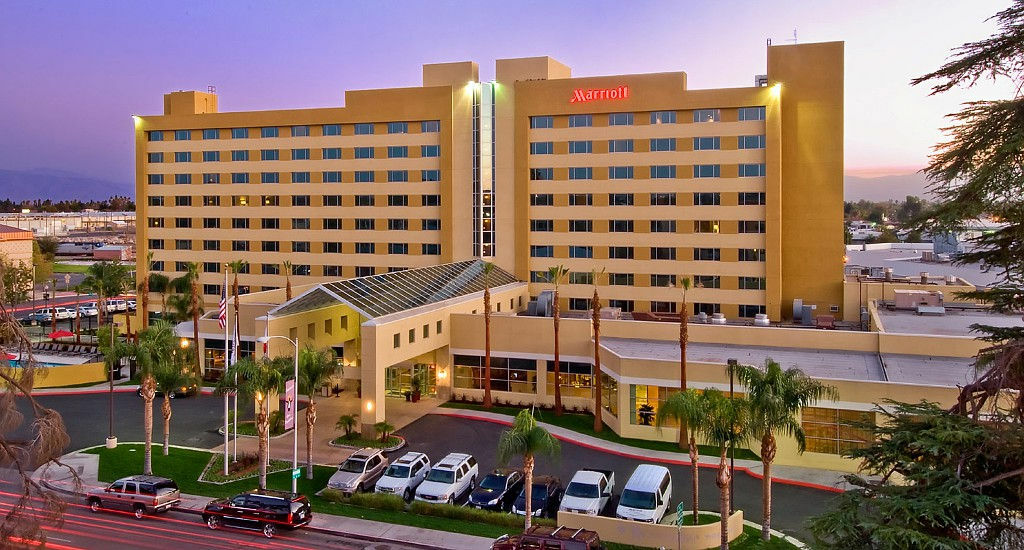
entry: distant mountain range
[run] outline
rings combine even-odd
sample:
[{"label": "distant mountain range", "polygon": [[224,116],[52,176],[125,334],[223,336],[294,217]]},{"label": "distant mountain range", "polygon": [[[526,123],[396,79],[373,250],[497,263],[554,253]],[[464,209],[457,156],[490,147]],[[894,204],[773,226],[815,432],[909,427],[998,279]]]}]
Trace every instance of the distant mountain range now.
[{"label": "distant mountain range", "polygon": [[845,175],[844,179],[845,183],[844,195],[845,201],[855,201],[863,199],[874,201],[884,201],[889,199],[904,200],[906,196],[913,195],[928,199],[927,187],[928,183],[924,175],[918,172],[913,172],[904,174],[868,177]]},{"label": "distant mountain range", "polygon": [[42,199],[50,199],[54,201],[67,200],[103,200],[115,195],[135,197],[134,183],[100,179],[65,171],[44,169],[26,170],[10,170],[0,169],[0,200],[5,198],[15,201]]}]

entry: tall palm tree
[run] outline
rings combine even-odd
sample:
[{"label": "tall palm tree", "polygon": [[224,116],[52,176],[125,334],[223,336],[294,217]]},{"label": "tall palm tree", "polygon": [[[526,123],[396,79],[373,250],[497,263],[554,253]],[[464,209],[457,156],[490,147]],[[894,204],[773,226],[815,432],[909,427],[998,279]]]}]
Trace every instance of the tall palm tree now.
[{"label": "tall palm tree", "polygon": [[143,471],[145,475],[152,475],[152,452],[153,404],[157,384],[155,375],[158,370],[162,369],[164,364],[172,360],[172,356],[175,351],[175,336],[173,328],[169,323],[159,322],[140,332],[138,341],[128,346],[135,358],[140,376],[140,391],[144,404],[144,435],[145,447]]},{"label": "tall palm tree", "polygon": [[798,418],[799,411],[804,407],[812,406],[821,399],[838,399],[838,393],[834,387],[826,385],[808,376],[797,368],[783,370],[779,364],[767,358],[763,370],[752,366],[740,365],[735,368],[737,379],[746,389],[750,408],[747,426],[752,437],[760,439],[763,469],[762,486],[762,540],[770,540],[772,489],[771,467],[777,448],[775,435],[779,434],[795,438],[801,453],[805,450],[805,435]]},{"label": "tall palm tree", "polygon": [[593,382],[595,398],[594,411],[594,431],[598,433],[602,431],[603,427],[602,414],[602,396],[603,387],[601,383],[600,356],[599,352],[600,344],[600,313],[601,305],[598,290],[598,275],[604,273],[604,268],[598,273],[595,269],[591,274],[594,287],[594,291],[591,303],[591,309],[594,338],[593,377]]},{"label": "tall palm tree", "polygon": [[170,278],[163,273],[151,272],[148,277],[148,287],[150,291],[157,292],[161,294],[161,319],[168,319],[167,306],[167,294],[170,289]]},{"label": "tall palm tree", "polygon": [[85,291],[96,294],[99,312],[98,321],[98,327],[103,325],[103,315],[106,310],[106,300],[121,294],[128,287],[131,275],[129,269],[125,266],[113,261],[101,261],[90,265],[86,271],[86,276],[80,285]]},{"label": "tall palm tree", "polygon": [[530,529],[532,516],[532,486],[536,455],[540,454],[554,458],[560,453],[560,445],[557,439],[546,430],[538,425],[531,410],[525,409],[517,414],[511,427],[501,434],[498,444],[498,459],[504,465],[513,457],[522,455],[525,478],[525,529]]},{"label": "tall palm tree", "polygon": [[490,274],[493,270],[494,266],[493,262],[484,262],[483,267],[483,271],[484,291],[483,296],[484,305],[485,339],[484,378],[484,393],[483,406],[486,408],[492,408],[491,383],[491,340],[490,336],[491,312],[491,297],[489,284]]},{"label": "tall palm tree", "polygon": [[[689,278],[680,276],[679,283],[681,290],[681,305],[679,313],[679,321],[680,325],[679,330],[680,366],[680,392],[686,392],[688,388],[687,375],[687,359],[686,348],[688,341],[688,306],[686,296],[686,292],[690,289],[691,282]],[[684,449],[687,444],[688,436],[688,424],[681,421],[678,430],[678,444],[680,449]]]},{"label": "tall palm tree", "polygon": [[156,389],[163,394],[163,401],[161,410],[163,418],[163,453],[166,457],[169,453],[169,440],[170,422],[172,415],[171,401],[174,393],[183,388],[187,388],[198,382],[196,377],[189,367],[190,359],[189,354],[195,348],[172,350],[172,355],[159,363],[154,371],[154,376]]},{"label": "tall palm tree", "polygon": [[306,420],[307,427],[306,442],[307,466],[306,479],[313,479],[313,430],[317,419],[315,398],[316,394],[330,378],[338,374],[341,368],[336,359],[335,352],[331,348],[317,349],[310,346],[302,350],[299,357],[299,370],[298,391],[307,395]]},{"label": "tall palm tree", "polygon": [[561,381],[559,339],[560,309],[559,302],[559,286],[561,282],[568,273],[568,269],[561,265],[549,267],[547,275],[547,281],[554,285],[554,293],[552,306],[553,310],[554,348],[554,390],[555,412],[558,417],[562,414],[562,405],[560,385]]},{"label": "tall palm tree", "polygon": [[194,372],[199,376],[202,372],[200,361],[200,357],[198,352],[199,338],[199,328],[198,324],[202,305],[199,283],[200,269],[199,263],[195,262],[188,262],[187,267],[187,276],[189,280],[190,294],[190,304],[192,316],[193,338],[193,345],[198,350],[194,355]]},{"label": "tall palm tree", "polygon": [[285,272],[286,282],[286,301],[291,300],[292,296],[292,289],[290,281],[290,277],[292,273],[293,265],[289,260],[286,260],[281,263]]},{"label": "tall palm tree", "polygon": [[708,443],[718,447],[720,460],[715,484],[720,490],[721,533],[720,550],[728,550],[728,519],[731,513],[730,488],[732,476],[727,459],[727,452],[731,443],[744,440],[747,436],[748,406],[745,398],[735,399],[727,397],[718,389],[709,389],[704,391],[706,402],[705,419],[700,431]]},{"label": "tall palm tree", "polygon": [[256,425],[258,437],[259,489],[266,489],[268,447],[269,445],[269,425],[268,400],[272,394],[282,389],[284,378],[282,372],[284,368],[281,361],[262,358],[255,360],[251,357],[246,357],[229,367],[217,386],[217,391],[221,393],[233,390],[254,400],[256,409]]},{"label": "tall palm tree", "polygon": [[151,249],[146,255],[145,271],[136,278],[139,280],[138,289],[140,304],[141,317],[139,330],[144,330],[150,324],[148,319],[149,303],[150,279],[149,275],[153,261],[154,253]]},{"label": "tall palm tree", "polygon": [[665,424],[667,420],[672,419],[677,422],[681,430],[683,426],[689,426],[688,440],[689,454],[691,465],[693,517],[693,524],[698,525],[699,473],[699,454],[695,434],[705,428],[707,401],[705,394],[692,388],[672,395],[659,407],[656,416],[655,423],[659,428]]}]

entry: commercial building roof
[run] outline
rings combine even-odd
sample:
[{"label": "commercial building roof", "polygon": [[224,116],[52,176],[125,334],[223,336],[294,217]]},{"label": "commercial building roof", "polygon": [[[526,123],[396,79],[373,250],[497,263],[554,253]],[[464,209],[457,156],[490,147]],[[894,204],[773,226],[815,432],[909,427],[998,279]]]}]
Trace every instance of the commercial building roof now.
[{"label": "commercial building roof", "polygon": [[970,325],[978,324],[1002,327],[1010,327],[1021,326],[1024,322],[1020,315],[1010,315],[993,313],[978,309],[969,309],[963,310],[947,305],[944,315],[917,315],[915,311],[907,310],[889,310],[884,308],[877,310],[884,332],[892,333],[937,335],[946,336],[978,336],[971,330]]}]

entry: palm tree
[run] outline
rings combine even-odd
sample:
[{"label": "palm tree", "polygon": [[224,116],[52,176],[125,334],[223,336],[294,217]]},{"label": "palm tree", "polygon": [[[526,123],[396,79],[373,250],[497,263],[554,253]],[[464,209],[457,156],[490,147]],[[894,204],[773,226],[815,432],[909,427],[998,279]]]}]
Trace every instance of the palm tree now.
[{"label": "palm tree", "polygon": [[[687,392],[687,361],[686,348],[688,341],[688,308],[686,294],[690,287],[690,279],[687,277],[679,277],[679,284],[682,291],[681,296],[681,305],[679,313],[680,328],[679,333],[680,363],[680,392]],[[687,423],[681,421],[678,430],[678,444],[680,449],[684,449],[687,443],[688,437],[688,427]]]},{"label": "palm tree", "polygon": [[529,529],[531,525],[532,513],[532,486],[536,455],[541,454],[554,458],[560,453],[560,445],[557,439],[546,430],[538,425],[530,409],[524,409],[518,413],[511,427],[501,434],[498,444],[498,460],[505,465],[513,456],[522,456],[525,479],[525,529]]},{"label": "palm tree", "polygon": [[164,274],[155,272],[151,272],[148,277],[148,287],[150,291],[161,293],[161,319],[167,319],[167,293],[170,288],[170,278]]},{"label": "palm tree", "polygon": [[129,348],[135,357],[140,376],[140,391],[144,404],[144,436],[145,446],[143,473],[147,475],[152,475],[152,445],[153,411],[152,407],[155,396],[157,382],[155,376],[157,371],[163,369],[166,363],[173,361],[172,357],[175,351],[175,336],[173,328],[169,323],[159,322],[140,332],[137,343],[129,344]]},{"label": "palm tree", "polygon": [[[170,422],[172,415],[171,402],[174,392],[189,387],[198,382],[189,367],[190,357],[188,357],[190,350],[195,348],[191,348],[187,350],[172,350],[172,355],[159,362],[153,373],[157,390],[162,393],[164,398],[161,411],[163,418],[163,453],[166,457],[169,453],[169,440]],[[164,320],[158,323],[166,323]]]},{"label": "palm tree", "polygon": [[491,343],[490,334],[491,312],[491,297],[489,285],[490,274],[493,270],[494,266],[493,262],[484,262],[483,269],[484,293],[483,292],[484,308],[485,334],[484,382],[484,393],[483,406],[486,408],[492,408],[491,383],[491,371],[490,367],[491,359]]},{"label": "palm tree", "polygon": [[728,550],[728,523],[731,507],[729,487],[732,481],[732,476],[727,459],[727,452],[731,443],[744,440],[747,436],[748,408],[746,398],[735,399],[727,397],[719,390],[715,389],[704,390],[706,402],[704,421],[700,431],[708,443],[718,447],[720,459],[716,483],[720,491],[721,539],[720,538],[720,550]]},{"label": "palm tree", "polygon": [[292,296],[292,289],[290,281],[290,277],[292,273],[292,264],[289,260],[285,260],[282,264],[283,268],[285,272],[286,282],[286,301],[291,300]]},{"label": "palm tree", "polygon": [[233,296],[234,317],[234,321],[237,327],[239,312],[239,297],[238,274],[247,271],[249,264],[247,261],[241,260],[238,260],[228,263],[228,266],[233,275],[233,279],[231,291]]},{"label": "palm tree", "polygon": [[201,374],[200,357],[198,352],[199,338],[199,328],[198,324],[201,313],[201,303],[199,283],[200,265],[196,262],[188,262],[187,267],[187,276],[190,282],[190,305],[192,314],[193,334],[193,345],[198,351],[194,354],[194,371],[197,375]]},{"label": "palm tree", "polygon": [[346,439],[350,439],[353,435],[353,431],[357,423],[357,419],[356,415],[346,414],[340,416],[335,426],[336,429],[344,430]]},{"label": "palm tree", "polygon": [[102,261],[90,265],[86,271],[86,276],[80,285],[85,291],[96,294],[99,313],[97,326],[103,326],[103,315],[106,310],[105,304],[107,299],[122,294],[129,285],[129,280],[131,276],[129,269],[125,266],[113,261]]},{"label": "palm tree", "polygon": [[603,268],[600,273],[595,270],[591,273],[594,290],[593,296],[591,302],[591,309],[594,338],[593,381],[595,395],[594,414],[594,430],[597,434],[603,430],[602,412],[602,395],[603,387],[601,383],[600,357],[599,353],[600,343],[600,313],[601,305],[598,290],[598,278],[599,274],[604,272]]},{"label": "palm tree", "polygon": [[734,368],[737,378],[746,389],[750,408],[747,426],[751,436],[761,440],[761,458],[763,466],[762,489],[762,540],[770,541],[771,504],[772,488],[771,465],[777,451],[775,433],[795,437],[801,454],[805,449],[805,435],[797,416],[803,407],[812,406],[821,399],[838,399],[838,393],[835,388],[809,377],[797,368],[784,369],[770,358],[765,361],[763,370],[751,366],[741,365]]},{"label": "palm tree", "polygon": [[299,359],[299,378],[298,382],[299,392],[306,394],[308,398],[305,417],[307,426],[306,441],[307,467],[306,475],[307,479],[313,479],[313,431],[316,420],[316,407],[315,396],[322,386],[332,377],[339,373],[340,367],[336,360],[334,351],[328,348],[318,350],[312,347],[307,347],[301,351]]},{"label": "palm tree", "polygon": [[699,473],[699,454],[696,439],[696,433],[706,427],[703,424],[706,418],[707,400],[704,393],[691,389],[673,394],[658,408],[655,423],[659,428],[665,424],[667,420],[672,419],[677,422],[681,431],[683,426],[689,426],[688,440],[689,454],[691,464],[692,486],[693,524],[698,525]]},{"label": "palm tree", "polygon": [[[268,446],[269,448],[269,418],[267,401],[272,393],[280,391],[284,381],[283,371],[285,367],[280,360],[272,360],[265,358],[257,360],[246,356],[230,367],[217,385],[217,391],[221,393],[234,390],[255,400],[256,411],[256,425],[258,437],[259,489],[266,489]],[[290,363],[286,357],[285,362]]]},{"label": "palm tree", "polygon": [[146,256],[145,271],[139,274],[138,293],[139,293],[141,317],[140,324],[140,330],[144,330],[148,326],[149,294],[150,278],[148,275],[152,266],[154,254],[154,251],[148,251]]},{"label": "palm tree", "polygon": [[560,319],[559,296],[559,285],[568,272],[568,269],[561,265],[549,267],[547,277],[547,281],[554,285],[554,293],[552,306],[553,310],[554,348],[554,390],[555,412],[558,417],[562,414],[562,405],[560,385],[561,379],[559,349],[559,327]]}]

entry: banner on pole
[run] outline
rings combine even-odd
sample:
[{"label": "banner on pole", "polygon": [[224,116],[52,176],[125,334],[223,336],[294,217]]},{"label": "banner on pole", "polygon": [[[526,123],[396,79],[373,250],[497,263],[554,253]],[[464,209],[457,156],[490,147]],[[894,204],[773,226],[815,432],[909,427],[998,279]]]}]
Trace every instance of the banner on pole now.
[{"label": "banner on pole", "polygon": [[296,386],[294,380],[287,380],[285,384],[285,409],[284,413],[285,427],[286,431],[295,427],[295,410],[296,394],[295,396]]}]

